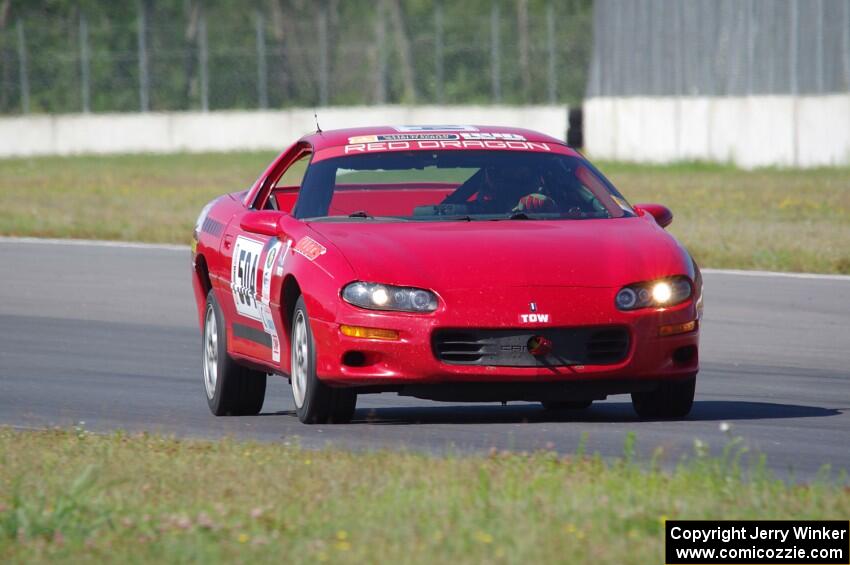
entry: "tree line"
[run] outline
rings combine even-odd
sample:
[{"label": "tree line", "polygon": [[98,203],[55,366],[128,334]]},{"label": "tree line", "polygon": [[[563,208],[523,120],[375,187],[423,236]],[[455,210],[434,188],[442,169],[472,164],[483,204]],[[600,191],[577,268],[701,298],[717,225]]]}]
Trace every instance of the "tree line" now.
[{"label": "tree line", "polygon": [[0,0],[0,112],[81,112],[200,110],[398,103],[413,104],[510,104],[577,103],[584,95],[592,38],[592,0],[306,0],[258,0],[242,2],[219,0]]}]

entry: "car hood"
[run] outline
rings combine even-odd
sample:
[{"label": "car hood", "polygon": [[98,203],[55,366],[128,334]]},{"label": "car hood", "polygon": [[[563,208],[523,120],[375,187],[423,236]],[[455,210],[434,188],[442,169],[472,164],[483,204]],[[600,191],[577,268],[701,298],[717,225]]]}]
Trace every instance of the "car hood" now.
[{"label": "car hood", "polygon": [[677,241],[647,216],[616,219],[543,221],[539,220],[428,222],[312,222],[310,227],[326,238],[349,262],[359,280],[443,290],[546,286],[583,287],[613,287],[675,274],[692,274],[691,260]]}]

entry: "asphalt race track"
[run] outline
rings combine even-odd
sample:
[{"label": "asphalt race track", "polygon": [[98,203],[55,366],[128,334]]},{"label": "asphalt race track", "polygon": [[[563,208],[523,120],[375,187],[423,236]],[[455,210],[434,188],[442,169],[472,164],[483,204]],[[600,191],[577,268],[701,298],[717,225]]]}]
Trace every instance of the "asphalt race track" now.
[{"label": "asphalt race track", "polygon": [[706,306],[696,404],[688,420],[676,422],[637,421],[627,396],[613,397],[581,413],[550,417],[534,404],[442,404],[391,395],[361,396],[353,424],[341,426],[304,426],[294,416],[288,384],[283,378],[271,379],[262,416],[214,418],[207,409],[200,373],[200,339],[190,285],[189,251],[185,248],[0,240],[0,424],[21,427],[70,426],[82,421],[91,431],[146,430],[196,437],[232,436],[272,441],[296,441],[313,448],[329,443],[354,448],[405,448],[437,452],[499,449],[530,450],[549,447],[566,453],[575,451],[583,431],[588,433],[587,449],[607,456],[621,454],[626,431],[636,432],[640,454],[649,455],[656,446],[664,446],[668,463],[691,451],[696,438],[708,443],[716,453],[729,439],[718,427],[723,421],[752,448],[767,454],[769,467],[784,475],[807,480],[827,463],[835,471],[850,468],[850,277],[819,277],[711,272],[705,275]]}]

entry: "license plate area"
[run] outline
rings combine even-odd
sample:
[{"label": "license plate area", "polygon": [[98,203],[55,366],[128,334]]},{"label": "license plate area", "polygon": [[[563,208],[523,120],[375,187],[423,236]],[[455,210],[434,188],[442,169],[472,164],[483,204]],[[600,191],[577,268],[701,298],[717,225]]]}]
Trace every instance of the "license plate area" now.
[{"label": "license plate area", "polygon": [[[435,357],[447,364],[527,367],[617,364],[625,359],[629,349],[629,333],[627,328],[619,326],[592,327],[523,329],[474,329],[440,330],[434,334],[433,342]],[[543,337],[551,343],[551,351],[542,355],[534,355],[529,349],[529,341],[535,337]]]}]

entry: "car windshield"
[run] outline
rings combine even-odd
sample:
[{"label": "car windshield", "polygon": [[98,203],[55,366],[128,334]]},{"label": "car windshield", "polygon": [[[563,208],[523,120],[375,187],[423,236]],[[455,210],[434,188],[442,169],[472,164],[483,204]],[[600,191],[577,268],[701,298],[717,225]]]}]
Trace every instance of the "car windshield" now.
[{"label": "car windshield", "polygon": [[552,153],[507,151],[414,151],[358,155],[327,159],[311,165],[305,175],[293,214],[300,219],[332,221],[461,221],[514,219],[537,220],[618,218],[635,214],[620,193],[589,163],[580,157]]}]

